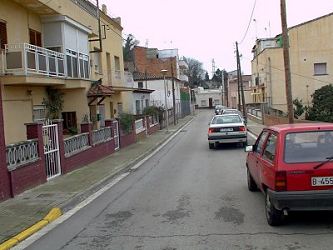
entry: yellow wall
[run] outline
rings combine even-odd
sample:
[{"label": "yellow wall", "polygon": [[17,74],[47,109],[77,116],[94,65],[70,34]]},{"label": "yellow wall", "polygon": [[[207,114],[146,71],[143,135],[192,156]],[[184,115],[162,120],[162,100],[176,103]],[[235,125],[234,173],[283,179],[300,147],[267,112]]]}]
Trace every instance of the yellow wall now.
[{"label": "yellow wall", "polygon": [[46,96],[45,88],[41,87],[35,87],[23,86],[19,87],[7,86],[3,86],[3,101],[5,136],[6,144],[14,143],[20,141],[26,140],[26,128],[25,123],[29,123],[33,121],[33,116],[32,109],[33,105],[42,105],[43,100]]},{"label": "yellow wall", "polygon": [[[296,27],[289,29],[290,57],[292,92],[293,99],[300,98],[305,105],[311,104],[311,96],[315,90],[320,88],[333,82],[333,59],[332,55],[333,51],[333,21],[333,15],[329,15]],[[273,99],[273,108],[287,112],[286,101],[283,52],[281,48],[269,48],[261,52],[256,58],[252,60],[252,75],[255,76],[261,72],[267,88],[266,89],[266,95],[269,96],[270,79],[268,58],[271,58],[271,76]],[[314,75],[314,63],[327,63],[327,75],[318,76]]]},{"label": "yellow wall", "polygon": [[0,19],[7,22],[7,33],[8,43],[22,43],[24,42],[29,43],[29,28],[36,30],[41,32],[42,28],[40,18],[39,16],[28,10],[11,0],[0,0]]}]

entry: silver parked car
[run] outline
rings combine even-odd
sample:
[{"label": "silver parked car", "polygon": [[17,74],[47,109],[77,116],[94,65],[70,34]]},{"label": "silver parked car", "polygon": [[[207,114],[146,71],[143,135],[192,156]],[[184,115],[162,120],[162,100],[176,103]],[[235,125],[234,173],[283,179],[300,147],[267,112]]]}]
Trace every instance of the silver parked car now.
[{"label": "silver parked car", "polygon": [[236,114],[225,114],[223,115],[215,115],[209,124],[208,134],[208,138],[209,148],[212,149],[219,143],[241,143],[244,148],[247,144],[247,130],[243,120],[240,115]]}]

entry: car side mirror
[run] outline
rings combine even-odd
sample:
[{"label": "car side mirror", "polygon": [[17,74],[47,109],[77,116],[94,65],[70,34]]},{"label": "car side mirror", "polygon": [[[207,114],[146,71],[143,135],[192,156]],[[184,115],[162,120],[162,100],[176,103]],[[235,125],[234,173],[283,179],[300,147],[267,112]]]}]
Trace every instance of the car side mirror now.
[{"label": "car side mirror", "polygon": [[245,152],[253,152],[254,150],[254,146],[252,145],[250,146],[246,146],[245,148]]}]

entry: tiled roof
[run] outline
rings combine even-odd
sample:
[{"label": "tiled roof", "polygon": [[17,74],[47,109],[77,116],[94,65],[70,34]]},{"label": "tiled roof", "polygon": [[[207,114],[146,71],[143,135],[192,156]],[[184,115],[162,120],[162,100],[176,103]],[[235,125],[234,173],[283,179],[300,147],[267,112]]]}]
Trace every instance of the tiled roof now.
[{"label": "tiled roof", "polygon": [[162,75],[158,75],[139,72],[133,72],[133,78],[135,81],[140,80],[154,80],[163,79],[163,76]]},{"label": "tiled roof", "polygon": [[115,93],[112,89],[111,86],[107,86],[100,84],[95,84],[91,86],[87,94],[88,97],[97,97],[106,96],[110,96]]}]

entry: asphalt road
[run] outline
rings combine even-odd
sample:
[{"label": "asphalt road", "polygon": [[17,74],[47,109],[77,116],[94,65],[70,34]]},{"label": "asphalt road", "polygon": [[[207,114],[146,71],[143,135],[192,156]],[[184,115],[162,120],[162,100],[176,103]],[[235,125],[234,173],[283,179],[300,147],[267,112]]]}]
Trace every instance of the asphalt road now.
[{"label": "asphalt road", "polygon": [[[202,111],[188,127],[184,128],[182,132],[163,149],[142,166],[115,185],[109,190],[37,241],[30,245],[27,249],[108,249],[123,250],[132,249],[139,250],[222,249],[286,249],[290,250],[305,249],[332,249],[333,241],[333,217],[331,213],[309,213],[292,215],[286,225],[274,228],[267,225],[264,213],[264,200],[261,193],[251,193],[247,190],[245,164],[246,155],[241,147],[234,146],[224,146],[214,150],[209,150],[207,140],[207,124],[214,111]],[[254,142],[250,137],[248,142]]]}]

